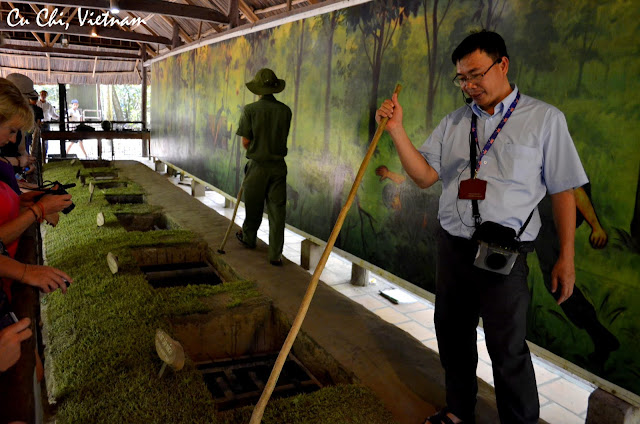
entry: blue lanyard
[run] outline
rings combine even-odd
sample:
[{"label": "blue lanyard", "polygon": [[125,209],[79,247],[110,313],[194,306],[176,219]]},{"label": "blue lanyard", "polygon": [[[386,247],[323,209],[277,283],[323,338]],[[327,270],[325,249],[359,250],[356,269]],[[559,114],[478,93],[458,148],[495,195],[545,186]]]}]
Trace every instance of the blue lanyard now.
[{"label": "blue lanyard", "polygon": [[[476,164],[474,178],[476,178],[481,165],[483,156],[487,153],[492,146],[500,132],[510,117],[512,113],[515,109],[520,99],[520,92],[518,92],[516,97],[510,106],[504,117],[499,124],[492,134],[482,150]],[[471,129],[476,145],[479,145],[477,131],[476,127],[477,123],[477,117],[475,113],[472,113]]]}]

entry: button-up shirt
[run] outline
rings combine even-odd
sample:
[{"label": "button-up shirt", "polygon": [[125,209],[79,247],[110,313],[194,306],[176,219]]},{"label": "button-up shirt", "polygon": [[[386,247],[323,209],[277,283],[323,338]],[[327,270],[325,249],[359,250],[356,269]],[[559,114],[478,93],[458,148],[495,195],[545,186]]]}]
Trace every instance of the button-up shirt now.
[{"label": "button-up shirt", "polygon": [[259,162],[277,161],[283,159],[288,152],[287,142],[292,116],[291,109],[283,103],[276,100],[274,95],[264,95],[256,102],[245,105],[236,134],[251,141],[247,150],[246,157]]},{"label": "button-up shirt", "polygon": [[39,98],[36,104],[37,104],[37,106],[41,107],[43,111],[44,115],[44,120],[47,121],[55,120],[59,120],[59,116],[58,115],[55,111],[53,107],[49,102],[46,101],[42,102]]},{"label": "button-up shirt", "polygon": [[[588,180],[568,130],[564,114],[556,108],[532,97],[521,95],[520,101],[488,153],[484,155],[477,177],[487,181],[486,198],[478,201],[482,221],[492,221],[513,229],[518,232],[547,191],[553,194],[584,185]],[[443,229],[452,235],[469,239],[475,231],[471,200],[458,199],[460,181],[470,178],[469,163],[469,138],[472,113],[477,115],[478,149],[484,146],[517,95],[518,89],[514,86],[513,91],[494,108],[494,114],[490,115],[475,104],[463,107],[446,116],[419,150],[427,161],[439,175],[442,185],[438,216]],[[520,240],[531,241],[535,239],[541,226],[539,214],[536,209]]]}]

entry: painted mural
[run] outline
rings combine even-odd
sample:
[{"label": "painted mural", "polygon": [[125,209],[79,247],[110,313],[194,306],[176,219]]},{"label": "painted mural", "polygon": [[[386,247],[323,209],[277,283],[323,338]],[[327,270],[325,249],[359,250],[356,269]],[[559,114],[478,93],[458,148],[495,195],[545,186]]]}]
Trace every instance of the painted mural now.
[{"label": "painted mural", "polygon": [[[235,134],[242,107],[257,98],[243,86],[260,68],[268,66],[287,82],[287,88],[275,97],[292,107],[293,119],[289,140],[287,224],[326,240],[342,207],[375,128],[373,114],[378,104],[391,94],[396,83],[402,83],[405,129],[419,147],[444,115],[464,105],[459,90],[451,84],[454,70],[449,53],[470,31],[485,28],[498,31],[504,36],[511,56],[510,79],[524,92],[559,107],[564,112],[591,184],[576,192],[579,208],[576,247],[577,288],[571,307],[558,307],[547,289],[550,257],[533,254],[529,256],[531,300],[529,339],[533,342],[614,383],[640,395],[640,142],[640,90],[637,24],[640,19],[640,6],[623,0],[600,1],[590,0],[403,1],[392,0],[371,2],[199,48],[155,63],[152,68],[152,152],[234,196],[240,187],[245,159],[240,139]],[[420,191],[404,173],[389,137],[383,136],[337,242],[336,246],[432,292],[435,278],[435,236],[439,187]],[[538,240],[543,245],[553,238],[552,229]]]}]

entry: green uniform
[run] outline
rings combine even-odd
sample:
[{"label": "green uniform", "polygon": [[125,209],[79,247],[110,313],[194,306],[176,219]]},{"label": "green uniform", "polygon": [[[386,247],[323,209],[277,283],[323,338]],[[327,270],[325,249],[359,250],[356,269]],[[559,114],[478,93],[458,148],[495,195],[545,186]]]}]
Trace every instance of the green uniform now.
[{"label": "green uniform", "polygon": [[286,182],[287,168],[284,158],[287,153],[287,141],[292,115],[291,109],[283,103],[276,100],[272,94],[262,95],[258,101],[245,106],[236,134],[250,140],[246,155],[249,160],[244,181],[244,197],[246,216],[243,225],[243,241],[251,246],[255,246],[258,229],[262,220],[263,208],[266,201],[270,229],[269,242],[269,261],[280,260],[283,248],[286,211]]}]

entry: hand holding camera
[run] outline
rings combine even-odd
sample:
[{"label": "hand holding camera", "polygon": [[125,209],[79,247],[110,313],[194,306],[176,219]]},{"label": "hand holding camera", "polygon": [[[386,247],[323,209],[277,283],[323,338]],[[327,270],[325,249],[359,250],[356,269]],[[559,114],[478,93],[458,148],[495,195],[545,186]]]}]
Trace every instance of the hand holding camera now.
[{"label": "hand holding camera", "polygon": [[32,331],[28,328],[32,322],[29,318],[25,318],[17,322],[8,326],[0,331],[0,372],[3,372],[12,366],[19,360],[21,352],[20,348],[21,342],[26,340],[32,336]]},{"label": "hand holding camera", "polygon": [[61,289],[63,293],[66,293],[67,289],[72,281],[71,277],[61,270],[48,266],[30,265],[26,265],[25,272],[21,282],[37,288],[46,293],[52,292],[59,288]]},{"label": "hand holding camera", "polygon": [[71,201],[71,195],[68,194],[67,189],[77,186],[75,183],[67,184],[62,184],[58,181],[46,183],[37,189],[43,193],[34,197],[34,203],[39,201],[43,202],[47,201],[46,205],[43,203],[45,207],[45,216],[50,213],[55,213],[61,211],[65,214],[67,214],[72,211],[75,206]]}]

